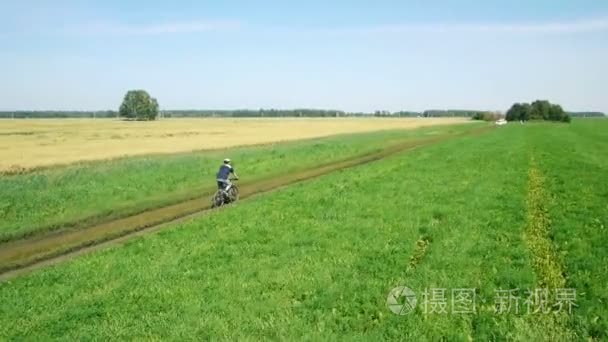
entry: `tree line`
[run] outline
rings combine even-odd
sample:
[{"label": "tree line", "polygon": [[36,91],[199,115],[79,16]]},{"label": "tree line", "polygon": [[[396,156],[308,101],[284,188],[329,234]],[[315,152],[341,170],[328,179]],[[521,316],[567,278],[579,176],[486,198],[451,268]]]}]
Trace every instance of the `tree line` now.
[{"label": "tree line", "polygon": [[[474,118],[493,112],[485,111],[457,110],[431,110],[419,112],[413,111],[398,111],[394,112],[386,111],[364,112],[348,112],[339,110],[325,109],[265,109],[253,110],[247,109],[225,110],[215,110],[207,109],[197,110],[194,109],[190,110],[160,110],[155,114],[160,117],[171,118],[223,117],[239,117],[243,118],[250,117],[343,117],[469,117]],[[0,111],[0,118],[112,118],[123,117],[129,119],[138,119],[138,114],[136,111],[126,112],[121,116],[119,111],[109,110],[102,111]],[[146,120],[147,113],[154,113],[154,111],[149,111],[143,110],[139,119]]]},{"label": "tree line", "polygon": [[506,121],[518,121],[539,120],[565,122],[570,122],[571,118],[569,114],[565,112],[561,106],[557,104],[553,104],[545,100],[537,100],[530,104],[526,103],[516,103],[506,112]]},{"label": "tree line", "polygon": [[13,118],[17,119],[36,118],[115,118],[119,115],[117,111],[109,110],[104,110],[102,111],[0,111],[0,118],[8,119]]},{"label": "tree line", "polygon": [[588,118],[598,117],[596,118],[606,117],[606,114],[605,114],[601,112],[566,112],[569,116],[574,117],[590,117]]},{"label": "tree line", "polygon": [[277,109],[261,109],[257,110],[239,109],[234,110],[169,110],[161,112],[163,117],[172,117],[176,118],[181,117],[261,117],[336,117],[351,116],[356,114],[337,110],[311,109],[291,109],[287,110]]},{"label": "tree line", "polygon": [[[364,112],[348,112],[337,110],[313,109],[291,109],[287,110],[279,109],[271,109],[249,110],[244,109],[234,110],[204,110],[167,110],[159,111],[158,115],[162,117],[171,118],[223,117],[234,117],[238,118],[255,117],[468,117],[478,120],[491,119],[495,118],[496,113],[489,111],[455,110],[431,110],[419,112],[411,111],[402,111],[392,112],[386,111]],[[0,111],[0,118],[7,119],[13,118],[17,119],[32,118],[119,118],[119,112],[115,110],[104,110],[100,111]],[[595,117],[600,118],[607,117],[603,112],[564,112],[571,117],[584,117],[591,118]]]},{"label": "tree line", "polygon": [[[10,111],[0,112],[0,118],[111,118],[122,117],[129,120],[154,120],[159,116],[169,118],[204,117],[335,117],[455,117],[468,117],[473,119],[490,121],[503,117],[500,113],[488,111],[464,110],[460,109],[413,111],[402,111],[392,112],[384,110],[378,110],[372,113],[368,112],[347,112],[339,110],[325,109],[264,109],[254,110],[248,109],[226,110],[168,110],[160,111],[158,101],[152,97],[144,90],[129,90],[125,95],[118,111],[109,110],[99,111]],[[605,117],[605,113],[595,112],[581,112],[569,113],[564,111],[562,107],[544,100],[538,100],[530,104],[526,103],[516,103],[506,112],[506,120],[511,121],[544,120],[569,122],[571,117]]]}]

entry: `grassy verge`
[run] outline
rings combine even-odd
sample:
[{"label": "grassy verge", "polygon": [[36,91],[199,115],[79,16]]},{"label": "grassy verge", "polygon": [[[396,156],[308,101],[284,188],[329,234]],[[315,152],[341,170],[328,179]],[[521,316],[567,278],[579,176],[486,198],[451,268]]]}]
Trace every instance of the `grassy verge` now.
[{"label": "grassy verge", "polygon": [[379,150],[386,145],[439,134],[462,132],[479,126],[475,124],[427,128],[408,131],[391,131],[339,136],[321,139],[234,149],[159,156],[137,157],[104,162],[87,163],[41,171],[30,174],[0,177],[0,241],[6,241],[45,231],[90,225],[102,221],[120,217],[198,197],[207,189],[215,187],[214,176],[219,163],[227,156],[232,158],[241,177],[248,181],[284,174]]}]

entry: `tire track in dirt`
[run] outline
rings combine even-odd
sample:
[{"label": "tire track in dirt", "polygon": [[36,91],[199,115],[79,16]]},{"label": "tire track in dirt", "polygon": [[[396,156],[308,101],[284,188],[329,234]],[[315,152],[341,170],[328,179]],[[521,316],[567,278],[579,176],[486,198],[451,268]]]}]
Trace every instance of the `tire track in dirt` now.
[{"label": "tire track in dirt", "polygon": [[[202,197],[147,211],[127,217],[113,220],[80,229],[47,233],[23,239],[0,244],[0,281],[6,280],[39,268],[59,263],[70,258],[124,242],[129,239],[159,230],[169,225],[199,216],[211,211],[210,197],[213,193],[204,193]],[[310,169],[251,183],[240,183],[240,196],[242,200],[257,194],[272,191],[299,182],[314,178],[337,171],[376,161],[402,152],[460,137],[478,135],[493,128],[487,126],[463,133],[451,133],[393,145],[376,152],[366,154]]]}]

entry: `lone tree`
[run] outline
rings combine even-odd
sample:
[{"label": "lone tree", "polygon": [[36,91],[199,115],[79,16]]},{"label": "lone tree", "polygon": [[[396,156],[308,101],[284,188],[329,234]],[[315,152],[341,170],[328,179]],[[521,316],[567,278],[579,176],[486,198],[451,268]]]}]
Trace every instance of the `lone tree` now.
[{"label": "lone tree", "polygon": [[157,100],[153,98],[144,90],[128,90],[119,109],[119,115],[128,119],[147,120],[154,120],[158,117],[159,107]]},{"label": "lone tree", "polygon": [[548,101],[544,100],[537,100],[531,104],[525,103],[516,103],[506,112],[506,121],[516,121],[539,120],[553,121],[570,122],[571,118],[563,109],[560,105],[552,104]]}]

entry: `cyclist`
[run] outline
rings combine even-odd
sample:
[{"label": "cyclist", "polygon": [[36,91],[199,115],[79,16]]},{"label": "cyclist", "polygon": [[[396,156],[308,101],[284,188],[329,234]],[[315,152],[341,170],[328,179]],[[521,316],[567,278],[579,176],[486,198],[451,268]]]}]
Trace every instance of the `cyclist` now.
[{"label": "cyclist", "polygon": [[223,162],[218,171],[216,175],[218,189],[221,190],[225,197],[227,195],[227,191],[231,188],[231,183],[229,178],[230,174],[234,174],[234,179],[238,180],[238,177],[232,165],[230,159],[226,158]]}]

